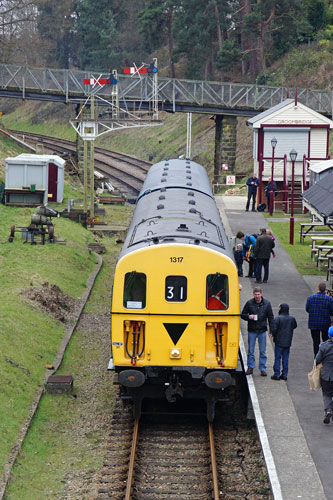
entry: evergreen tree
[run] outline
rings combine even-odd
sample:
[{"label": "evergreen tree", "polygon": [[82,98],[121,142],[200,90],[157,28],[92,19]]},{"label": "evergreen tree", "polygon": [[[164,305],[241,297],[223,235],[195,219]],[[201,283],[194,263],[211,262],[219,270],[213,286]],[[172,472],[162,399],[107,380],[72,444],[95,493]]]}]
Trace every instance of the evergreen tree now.
[{"label": "evergreen tree", "polygon": [[46,63],[64,68],[68,68],[72,54],[72,47],[74,39],[74,22],[76,15],[76,0],[57,0],[55,3],[48,0],[41,0],[40,4],[38,8],[37,29],[42,39],[46,42],[48,49],[48,54],[46,58]]},{"label": "evergreen tree", "polygon": [[179,11],[180,7],[180,0],[148,0],[144,9],[138,14],[139,28],[139,32],[143,35],[144,39],[143,45],[145,49],[152,53],[167,43],[168,49],[169,77],[174,78],[175,76],[174,65],[174,23],[175,17]]},{"label": "evergreen tree", "polygon": [[121,57],[117,44],[116,29],[116,20],[115,7],[110,0],[100,0],[97,2],[89,0],[81,0],[77,9],[78,15],[76,29],[76,34],[80,42],[78,49],[79,66],[83,69],[87,68],[102,71],[108,71],[113,68],[117,68],[120,63]]}]

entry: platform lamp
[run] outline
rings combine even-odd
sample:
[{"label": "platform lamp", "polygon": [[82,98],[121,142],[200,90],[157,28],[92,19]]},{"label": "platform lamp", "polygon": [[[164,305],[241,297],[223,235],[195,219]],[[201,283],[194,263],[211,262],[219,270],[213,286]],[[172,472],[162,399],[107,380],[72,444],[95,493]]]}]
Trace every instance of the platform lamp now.
[{"label": "platform lamp", "polygon": [[295,162],[298,154],[295,149],[292,149],[289,154],[291,162],[292,162],[292,182],[291,201],[291,205],[290,226],[290,237],[289,242],[292,246],[294,243],[294,186],[295,166]]},{"label": "platform lamp", "polygon": [[272,167],[271,178],[270,195],[269,200],[270,198],[270,203],[269,210],[270,216],[272,216],[273,210],[273,205],[274,199],[273,201],[274,193],[273,187],[274,183],[274,158],[275,148],[277,144],[277,140],[274,136],[271,140],[272,150]]}]

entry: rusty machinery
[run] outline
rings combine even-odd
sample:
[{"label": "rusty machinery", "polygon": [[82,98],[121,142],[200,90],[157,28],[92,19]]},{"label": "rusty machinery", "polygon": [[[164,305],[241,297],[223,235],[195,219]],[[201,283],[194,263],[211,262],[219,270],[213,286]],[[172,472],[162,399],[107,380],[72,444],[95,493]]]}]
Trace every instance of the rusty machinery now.
[{"label": "rusty machinery", "polygon": [[21,232],[25,238],[24,244],[30,241],[32,245],[38,244],[35,240],[35,236],[40,236],[40,243],[44,245],[45,243],[46,236],[48,236],[48,241],[51,243],[55,243],[54,226],[52,218],[59,216],[58,212],[50,207],[44,206],[39,206],[36,213],[31,215],[31,222],[29,226],[25,227],[15,227],[15,225],[11,225],[10,235],[8,239],[9,242],[13,242],[15,234],[15,232]]}]

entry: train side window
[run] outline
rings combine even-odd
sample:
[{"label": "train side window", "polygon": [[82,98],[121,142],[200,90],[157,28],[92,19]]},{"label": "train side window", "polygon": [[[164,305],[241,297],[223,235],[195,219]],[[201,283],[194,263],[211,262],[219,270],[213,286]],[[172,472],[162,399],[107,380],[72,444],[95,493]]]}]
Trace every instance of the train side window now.
[{"label": "train side window", "polygon": [[166,301],[171,302],[181,302],[186,301],[187,297],[187,278],[183,276],[167,276],[165,282],[165,297]]},{"label": "train side window", "polygon": [[220,273],[215,273],[207,276],[206,283],[206,306],[208,310],[224,310],[228,308],[229,304],[229,295],[228,276]]},{"label": "train side window", "polygon": [[135,271],[131,271],[133,272],[126,273],[124,283],[124,289],[123,304],[125,308],[132,309],[143,309],[146,305],[146,275],[143,273],[138,273]]}]

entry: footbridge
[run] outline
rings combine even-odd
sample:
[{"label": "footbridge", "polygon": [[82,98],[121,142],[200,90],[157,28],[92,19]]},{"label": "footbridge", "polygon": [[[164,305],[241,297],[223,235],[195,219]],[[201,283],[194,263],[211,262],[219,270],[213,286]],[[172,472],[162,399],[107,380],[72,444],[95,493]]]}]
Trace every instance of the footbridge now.
[{"label": "footbridge", "polygon": [[[279,87],[196,80],[175,79],[160,77],[154,81],[154,77],[149,75],[123,75],[117,74],[117,97],[119,104],[130,109],[149,109],[153,100],[157,101],[158,109],[173,113],[184,112],[207,113],[215,116],[216,126],[215,149],[215,169],[223,163],[228,163],[232,170],[235,163],[236,149],[236,116],[251,117],[282,102],[288,97],[294,98],[296,90]],[[80,105],[93,95],[105,101],[106,105],[114,98],[114,84],[100,84],[101,78],[111,83],[113,75],[97,74],[96,72],[45,68],[37,68],[8,64],[0,64],[0,97],[57,102]],[[333,118],[333,91],[301,89],[297,89],[298,101],[318,112]],[[98,80],[92,85],[84,85],[84,79]]]},{"label": "footbridge", "polygon": [[[158,77],[158,99],[160,108],[172,112],[184,111],[189,112],[223,114],[243,116],[252,116],[281,102],[288,97],[292,98],[295,93],[295,88],[290,90],[285,87],[278,87],[208,81],[176,79]],[[107,99],[111,98],[112,92],[112,85],[84,85],[84,79],[100,78],[108,79],[109,75],[93,73],[89,71],[82,71],[44,68],[33,68],[24,66],[5,64],[0,64],[0,97],[38,100],[68,103],[85,101],[89,95],[94,94]],[[118,75],[119,100],[147,103],[151,101],[153,92],[152,77],[137,75]],[[330,117],[333,117],[333,91],[297,89],[298,101],[318,112]]]}]

